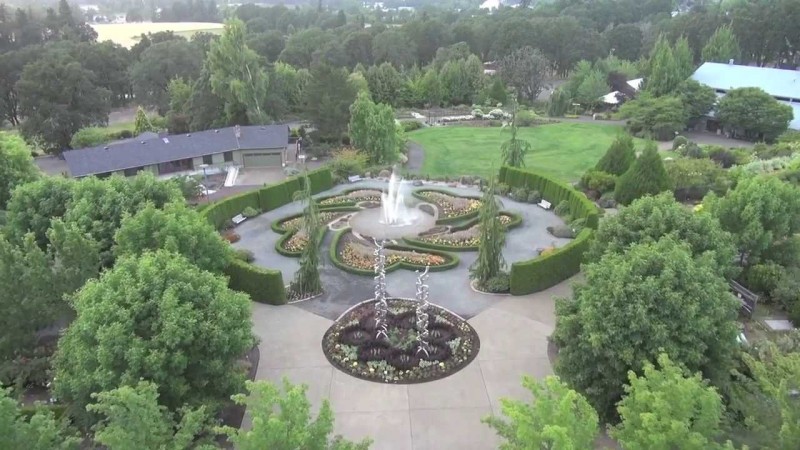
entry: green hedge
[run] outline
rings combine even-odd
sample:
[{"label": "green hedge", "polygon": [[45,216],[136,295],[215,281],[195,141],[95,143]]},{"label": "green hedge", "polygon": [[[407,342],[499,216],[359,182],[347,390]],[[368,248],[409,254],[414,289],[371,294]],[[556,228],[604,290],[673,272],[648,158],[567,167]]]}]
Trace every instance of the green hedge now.
[{"label": "green hedge", "polygon": [[[340,261],[338,257],[338,253],[339,241],[344,234],[350,232],[350,227],[337,231],[332,240],[329,250],[329,255],[331,260],[335,266],[342,270],[355,275],[374,276],[374,270],[365,270],[354,268]],[[460,261],[456,255],[442,251],[433,251],[429,249],[411,246],[401,245],[387,245],[385,249],[393,249],[406,251],[411,250],[434,254],[445,257],[449,261],[444,264],[436,266],[430,266],[429,272],[443,271],[451,269],[457,266]],[[401,268],[409,270],[424,270],[426,266],[422,266],[404,262],[399,262],[385,267],[386,274]]]},{"label": "green hedge", "polygon": [[510,275],[510,289],[512,295],[524,295],[543,290],[553,286],[579,273],[584,254],[589,247],[594,236],[594,230],[586,227],[574,240],[565,246],[545,256],[526,261],[518,262],[512,264]]},{"label": "green hedge", "polygon": [[539,191],[543,198],[555,206],[562,201],[567,201],[570,215],[573,219],[582,218],[586,221],[586,227],[572,242],[548,255],[512,264],[510,276],[510,287],[512,295],[523,295],[547,289],[565,280],[579,272],[584,253],[588,249],[599,221],[599,211],[592,201],[568,185],[545,175],[528,170],[504,166],[500,170],[499,181],[513,187],[522,187]]},{"label": "green hedge", "polygon": [[523,187],[529,190],[536,190],[540,192],[543,198],[555,206],[565,199],[568,203],[571,218],[585,218],[587,227],[596,229],[599,221],[599,212],[595,204],[584,195],[565,183],[545,175],[528,170],[503,166],[500,171],[499,181],[508,185],[512,188]]},{"label": "green hedge", "polygon": [[229,266],[225,269],[225,273],[229,276],[229,287],[235,290],[248,293],[253,301],[275,305],[286,304],[286,294],[281,271],[276,270],[266,269],[238,260],[233,260]]},{"label": "green hedge", "polygon": [[[223,199],[203,209],[201,213],[213,225],[218,229],[222,228],[235,216],[241,213],[245,208],[250,207],[266,212],[289,203],[293,200],[294,193],[302,188],[302,177],[291,177],[282,182],[259,189]],[[229,286],[233,289],[244,292],[249,294],[252,300],[263,303],[276,304],[286,304],[286,294],[281,272],[276,270],[264,269],[235,259],[226,269],[226,274],[230,277]],[[322,168],[308,173],[313,194],[333,188],[333,180],[329,169]]]},{"label": "green hedge", "polygon": [[[456,252],[477,251],[478,249],[478,245],[466,247],[460,246],[452,246],[432,243],[412,238],[405,238],[404,241],[408,244],[415,247],[426,249],[439,250],[449,252]],[[507,225],[506,230],[509,230],[519,226],[522,222],[522,217],[518,214],[504,211],[500,214],[511,217],[511,222]],[[451,232],[464,230],[478,223],[479,218],[474,218],[462,224],[451,227]]]},{"label": "green hedge", "polygon": [[[302,250],[294,252],[287,250],[283,248],[283,244],[293,236],[297,231],[293,232],[287,232],[280,237],[276,243],[274,247],[277,253],[287,257],[300,257],[302,254]],[[318,246],[320,246],[328,229],[325,227],[318,236],[317,243]]]}]

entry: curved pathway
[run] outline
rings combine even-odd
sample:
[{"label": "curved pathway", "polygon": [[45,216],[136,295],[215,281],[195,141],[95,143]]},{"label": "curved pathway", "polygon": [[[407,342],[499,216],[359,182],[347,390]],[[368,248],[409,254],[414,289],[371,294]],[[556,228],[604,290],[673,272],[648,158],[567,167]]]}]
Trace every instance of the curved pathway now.
[{"label": "curved pathway", "polygon": [[[468,320],[481,337],[481,348],[476,360],[463,370],[447,378],[433,382],[409,385],[389,385],[360,380],[338,371],[328,363],[321,349],[322,336],[333,321],[294,305],[276,306],[253,303],[254,332],[259,336],[261,353],[256,378],[279,382],[284,377],[295,383],[308,384],[307,394],[315,414],[324,399],[328,399],[335,414],[335,432],[351,439],[373,438],[373,450],[442,450],[455,449],[484,450],[497,449],[499,441],[491,429],[479,421],[490,413],[500,414],[500,397],[530,400],[530,393],[521,387],[521,376],[526,374],[538,379],[553,373],[547,354],[548,336],[553,332],[555,321],[554,298],[570,296],[573,278],[545,291],[530,295],[515,297],[483,296],[489,307]],[[451,288],[450,293],[460,293],[463,288]]]}]

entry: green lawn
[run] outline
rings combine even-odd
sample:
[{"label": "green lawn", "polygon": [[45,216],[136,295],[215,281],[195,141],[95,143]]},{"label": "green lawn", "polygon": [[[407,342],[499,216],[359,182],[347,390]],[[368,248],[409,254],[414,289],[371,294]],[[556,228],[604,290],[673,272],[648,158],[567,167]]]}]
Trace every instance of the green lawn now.
[{"label": "green lawn", "polygon": [[[602,124],[563,122],[528,128],[520,128],[517,136],[530,142],[533,150],[525,157],[526,167],[546,173],[565,181],[577,181],[586,170],[594,166],[603,155],[618,133],[623,131],[621,126]],[[434,176],[488,175],[493,167],[496,172],[500,165],[500,146],[511,136],[507,128],[452,126],[427,128],[407,134],[409,139],[421,145],[426,152],[421,173]],[[642,146],[642,141],[637,139],[637,148]]]}]

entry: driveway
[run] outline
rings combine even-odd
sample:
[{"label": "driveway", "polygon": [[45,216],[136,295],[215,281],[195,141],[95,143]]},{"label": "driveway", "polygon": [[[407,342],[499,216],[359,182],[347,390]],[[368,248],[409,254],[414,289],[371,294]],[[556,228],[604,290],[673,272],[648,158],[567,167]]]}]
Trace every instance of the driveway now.
[{"label": "driveway", "polygon": [[65,173],[69,176],[69,169],[64,159],[57,156],[49,155],[45,156],[40,156],[35,158],[34,161],[41,171],[50,176],[59,176]]},{"label": "driveway", "polygon": [[235,183],[236,186],[262,186],[266,184],[273,184],[284,180],[286,177],[281,167],[270,167],[268,168],[242,168],[240,170]]},{"label": "driveway", "polygon": [[[293,305],[275,306],[253,303],[254,332],[259,336],[261,356],[256,378],[278,382],[284,377],[293,382],[309,385],[307,393],[314,415],[324,399],[328,399],[335,414],[335,432],[351,439],[373,438],[373,450],[446,450],[451,449],[488,450],[498,448],[499,441],[492,429],[479,421],[488,414],[500,414],[500,397],[530,400],[530,393],[521,387],[521,377],[525,374],[540,379],[553,373],[547,352],[548,336],[555,330],[554,298],[570,295],[570,279],[548,290],[525,296],[484,296],[492,305],[469,320],[481,339],[481,348],[476,360],[454,375],[433,382],[408,385],[388,385],[356,379],[332,367],[325,358],[321,348],[322,337],[333,321]],[[455,292],[430,289],[432,301]],[[431,280],[441,275],[434,272]]]}]

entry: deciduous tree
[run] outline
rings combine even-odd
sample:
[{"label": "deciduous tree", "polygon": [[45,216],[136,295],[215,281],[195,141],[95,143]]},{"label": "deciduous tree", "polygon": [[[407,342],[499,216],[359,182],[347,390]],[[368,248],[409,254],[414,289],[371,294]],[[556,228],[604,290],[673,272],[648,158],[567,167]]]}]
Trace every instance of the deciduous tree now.
[{"label": "deciduous tree", "polygon": [[7,234],[14,242],[21,242],[26,234],[32,233],[37,245],[45,251],[49,243],[47,233],[51,226],[51,221],[64,216],[72,200],[72,190],[76,182],[72,179],[60,177],[45,177],[35,181],[19,186],[9,202],[6,229]]},{"label": "deciduous tree", "polygon": [[0,132],[0,210],[5,210],[15,188],[24,184],[35,180],[40,176],[40,172],[36,166],[31,155],[31,150],[21,137],[6,133]]},{"label": "deciduous tree", "polygon": [[253,427],[248,430],[229,428],[224,428],[232,443],[241,450],[252,450],[269,449],[280,450],[309,449],[340,450],[367,450],[372,442],[369,438],[358,442],[350,442],[338,436],[331,436],[333,429],[333,413],[327,399],[324,400],[316,418],[312,420],[310,411],[311,405],[306,396],[307,385],[292,385],[284,379],[282,389],[268,382],[247,382],[248,396],[239,393],[232,398],[238,405],[246,405],[249,413],[253,419]]},{"label": "deciduous tree", "polygon": [[607,253],[597,262],[585,265],[586,282],[575,286],[572,299],[559,299],[556,304],[557,323],[553,338],[560,350],[556,369],[563,379],[589,400],[604,420],[612,419],[615,405],[622,395],[625,376],[631,370],[638,373],[645,362],[654,360],[660,353],[669,353],[674,361],[692,371],[702,371],[706,377],[717,383],[723,383],[728,379],[737,331],[735,320],[739,304],[729,292],[726,280],[720,275],[718,265],[709,257],[695,257],[690,247],[672,237],[664,237],[656,241],[631,245],[624,253]]},{"label": "deciduous tree", "polygon": [[400,31],[390,29],[377,34],[374,38],[372,46],[372,55],[376,64],[384,62],[388,62],[398,68],[403,67],[410,67],[414,62],[416,58],[416,44],[410,40],[406,34]]},{"label": "deciduous tree", "polygon": [[100,418],[84,410],[91,400],[91,393],[106,391],[140,381],[150,381],[158,385],[160,404],[173,411],[185,405],[192,407],[207,405],[210,415],[222,399],[242,389],[244,377],[237,360],[252,346],[249,299],[246,295],[229,290],[225,279],[199,269],[183,257],[167,251],[161,250],[138,257],[124,258],[99,278],[86,284],[74,298],[77,317],[60,340],[55,362],[56,374],[55,393],[68,404],[71,415],[83,425],[90,425]]},{"label": "deciduous tree", "polygon": [[688,112],[680,98],[672,96],[655,97],[643,92],[639,97],[634,100],[625,103],[620,109],[621,117],[628,119],[626,126],[631,133],[637,136],[654,138],[660,140],[670,140],[674,138],[676,133],[684,129],[688,120]]},{"label": "deciduous tree", "polygon": [[499,61],[499,75],[507,85],[513,86],[521,97],[528,101],[535,101],[538,97],[542,90],[550,67],[550,63],[541,51],[529,46],[525,46],[514,51]]},{"label": "deciduous tree", "polygon": [[42,450],[75,450],[79,448],[80,440],[69,431],[65,422],[56,419],[53,412],[43,409],[36,411],[32,416],[28,417],[22,411],[16,401],[9,397],[8,391],[0,388],[0,441],[0,448],[11,449]]},{"label": "deciduous tree", "polygon": [[529,376],[524,376],[522,384],[534,396],[530,403],[505,398],[501,399],[502,411],[507,420],[496,416],[485,417],[482,421],[492,427],[503,440],[499,448],[506,450],[537,450],[545,448],[556,449],[575,449],[592,448],[598,432],[598,415],[585,398],[554,376],[549,376],[539,382]]},{"label": "deciduous tree", "polygon": [[304,109],[309,118],[318,130],[320,136],[324,139],[339,141],[343,132],[345,132],[350,119],[349,107],[355,99],[356,95],[354,87],[349,83],[347,70],[342,68],[335,68],[321,63],[311,69],[311,78],[304,92]]},{"label": "deciduous tree", "polygon": [[750,138],[771,141],[787,130],[789,122],[793,119],[793,111],[791,106],[781,103],[761,89],[752,87],[753,88],[739,88],[730,90],[719,102],[716,116],[722,124],[736,135],[743,135]]},{"label": "deciduous tree", "polygon": [[671,185],[661,158],[654,142],[649,141],[640,155],[625,173],[620,176],[615,186],[615,200],[626,206],[636,199],[648,195],[655,195],[668,190]]},{"label": "deciduous tree", "polygon": [[714,109],[717,99],[714,89],[700,83],[691,79],[687,79],[679,85],[676,92],[685,107],[688,118],[688,123],[693,126],[698,120],[707,115]]},{"label": "deciduous tree", "polygon": [[174,39],[154,44],[143,52],[140,60],[131,67],[130,75],[136,100],[140,104],[150,108],[155,108],[160,115],[165,115],[169,108],[170,99],[168,89],[170,82],[176,78],[191,80],[199,76],[202,65],[203,56],[195,46],[184,40]]}]

